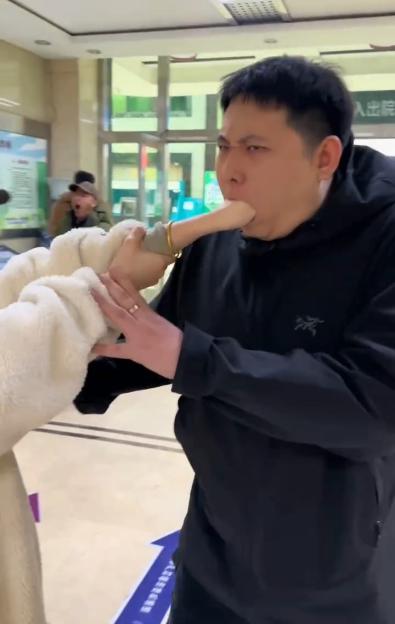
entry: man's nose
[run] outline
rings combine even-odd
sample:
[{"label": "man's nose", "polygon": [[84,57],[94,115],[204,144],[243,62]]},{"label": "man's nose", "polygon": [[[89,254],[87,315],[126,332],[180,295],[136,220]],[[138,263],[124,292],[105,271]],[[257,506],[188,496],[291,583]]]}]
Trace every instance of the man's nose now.
[{"label": "man's nose", "polygon": [[242,161],[239,156],[236,150],[230,149],[225,158],[222,164],[222,174],[225,180],[229,183],[237,184],[241,184],[245,181],[246,177],[246,173]]}]

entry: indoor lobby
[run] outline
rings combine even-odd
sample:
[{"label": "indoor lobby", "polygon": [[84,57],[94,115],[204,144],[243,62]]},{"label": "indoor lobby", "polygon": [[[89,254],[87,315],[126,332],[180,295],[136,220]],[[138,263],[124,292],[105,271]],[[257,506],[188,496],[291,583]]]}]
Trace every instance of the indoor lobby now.
[{"label": "indoor lobby", "polygon": [[[0,206],[0,275],[9,260],[39,246],[50,247],[53,236],[49,225],[56,203],[69,189],[76,171],[90,172],[113,225],[135,218],[150,229],[159,223],[176,222],[216,211],[225,201],[216,176],[217,140],[224,119],[219,96],[223,78],[262,59],[283,55],[298,56],[336,68],[352,96],[354,108],[353,132],[356,146],[366,146],[395,159],[395,10],[393,0],[335,0],[325,3],[302,0],[147,0],[124,0],[99,6],[96,1],[0,0],[0,188],[8,192],[11,200]],[[173,428],[179,397],[170,385],[119,395],[104,414],[81,413],[72,405],[23,437],[14,448],[32,510],[40,546],[47,622],[0,620],[4,624],[167,624],[175,578],[174,554],[187,510],[194,473]],[[161,293],[170,274],[170,269],[157,284],[141,290],[148,303]],[[318,324],[327,327],[317,316],[315,327],[305,325],[298,334],[310,339]],[[304,624],[303,620],[268,619],[258,624]],[[218,469],[217,476],[226,491],[225,475]],[[227,449],[218,444],[218,456],[226,456]],[[333,619],[324,624],[344,624]],[[224,624],[213,620],[200,624]],[[253,617],[245,624],[257,624]]]}]

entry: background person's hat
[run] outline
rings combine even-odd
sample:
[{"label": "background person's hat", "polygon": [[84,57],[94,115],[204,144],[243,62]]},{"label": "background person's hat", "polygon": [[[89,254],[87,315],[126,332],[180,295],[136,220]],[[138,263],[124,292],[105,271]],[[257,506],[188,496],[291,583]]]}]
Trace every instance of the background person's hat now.
[{"label": "background person's hat", "polygon": [[77,191],[78,189],[83,191],[86,193],[92,195],[97,201],[99,198],[99,194],[96,188],[93,183],[86,181],[84,181],[79,184],[72,184],[69,186],[69,190],[73,192]]}]

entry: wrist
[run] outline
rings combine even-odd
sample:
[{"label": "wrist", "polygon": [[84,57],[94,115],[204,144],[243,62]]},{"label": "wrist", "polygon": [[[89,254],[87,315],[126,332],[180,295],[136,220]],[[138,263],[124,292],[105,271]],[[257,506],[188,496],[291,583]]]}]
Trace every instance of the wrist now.
[{"label": "wrist", "polygon": [[171,346],[164,349],[165,364],[164,369],[161,373],[166,379],[172,380],[175,378],[182,347],[183,339],[183,332],[174,326],[173,329],[173,335],[171,339]]},{"label": "wrist", "polygon": [[167,242],[168,252],[174,261],[181,257],[182,253],[181,249],[176,245],[173,236],[173,221],[169,221],[166,227],[166,238]]}]

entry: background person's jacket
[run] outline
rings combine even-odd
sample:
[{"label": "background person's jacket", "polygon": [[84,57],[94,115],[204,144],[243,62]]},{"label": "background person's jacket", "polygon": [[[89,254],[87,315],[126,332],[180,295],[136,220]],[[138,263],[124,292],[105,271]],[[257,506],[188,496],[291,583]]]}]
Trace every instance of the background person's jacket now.
[{"label": "background person's jacket", "polygon": [[58,200],[52,205],[51,213],[48,224],[48,234],[53,237],[63,234],[76,227],[90,227],[95,226],[100,227],[106,231],[110,229],[113,224],[110,206],[102,200],[98,200],[98,205],[89,217],[83,222],[78,223],[72,210],[71,201],[72,192],[68,191],[60,196]]}]

